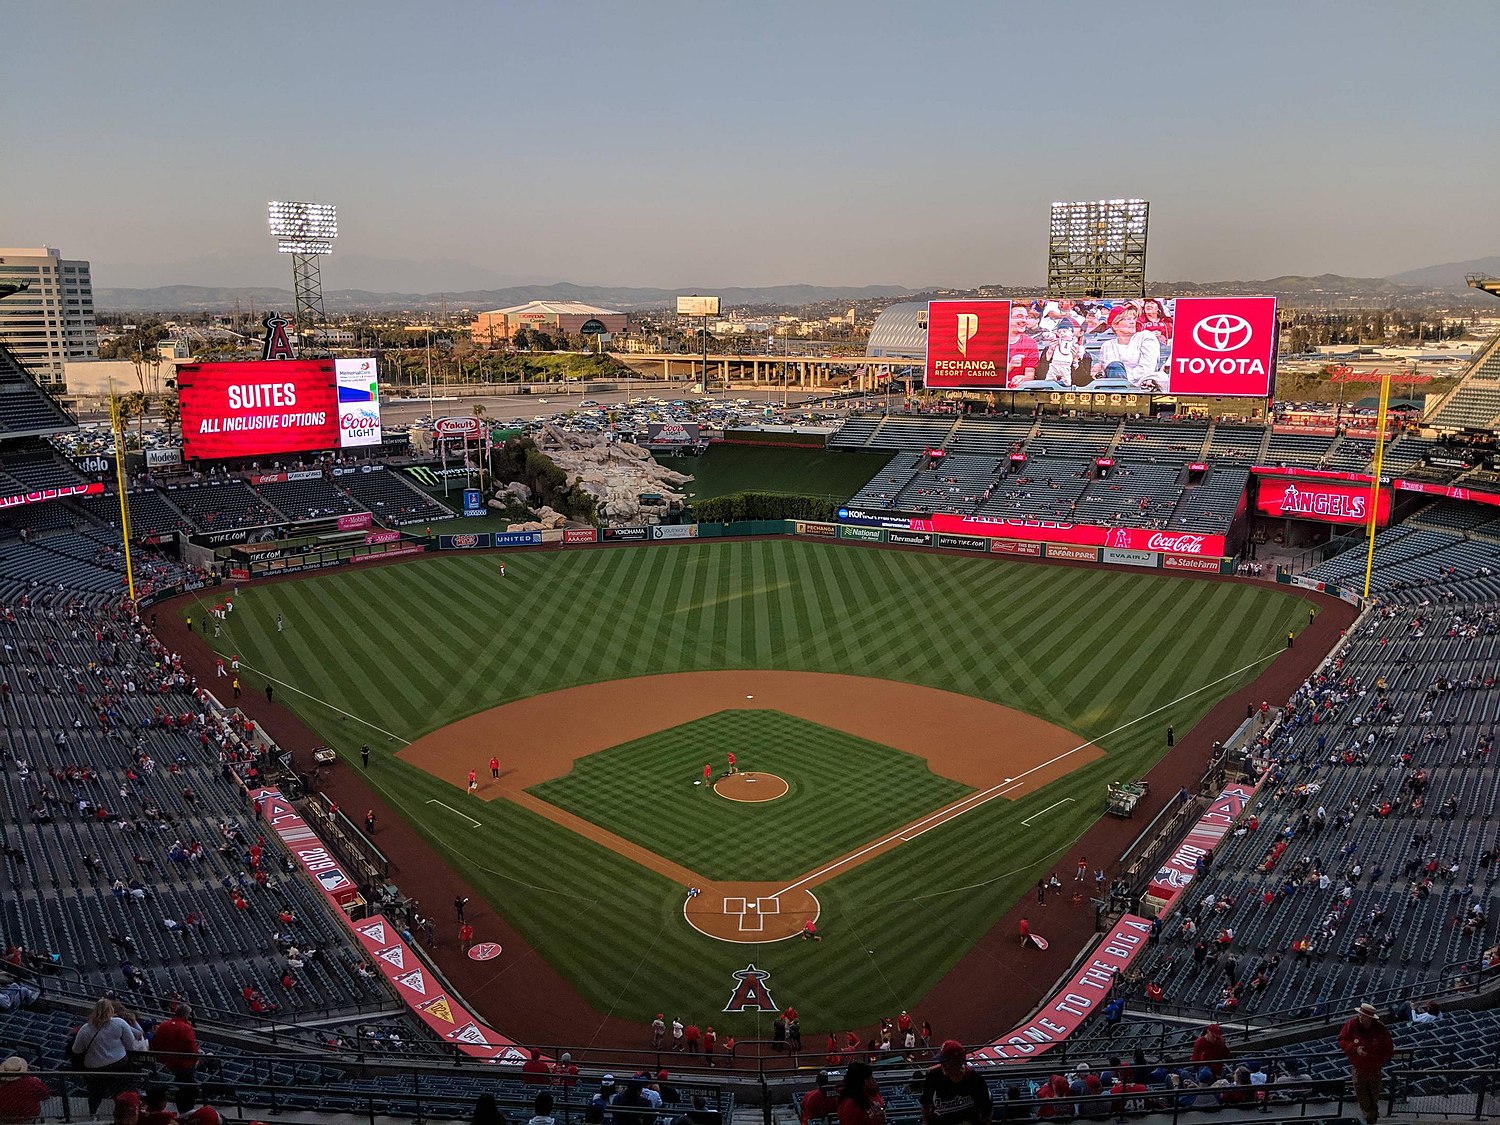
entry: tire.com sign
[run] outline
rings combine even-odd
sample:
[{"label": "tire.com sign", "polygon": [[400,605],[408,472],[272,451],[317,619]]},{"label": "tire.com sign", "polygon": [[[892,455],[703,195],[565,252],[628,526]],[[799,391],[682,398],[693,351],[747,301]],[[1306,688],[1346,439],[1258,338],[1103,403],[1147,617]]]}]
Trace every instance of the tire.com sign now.
[{"label": "tire.com sign", "polygon": [[335,449],[341,445],[339,402],[333,360],[282,360],[268,361],[189,364],[178,368],[184,458],[213,459]]}]

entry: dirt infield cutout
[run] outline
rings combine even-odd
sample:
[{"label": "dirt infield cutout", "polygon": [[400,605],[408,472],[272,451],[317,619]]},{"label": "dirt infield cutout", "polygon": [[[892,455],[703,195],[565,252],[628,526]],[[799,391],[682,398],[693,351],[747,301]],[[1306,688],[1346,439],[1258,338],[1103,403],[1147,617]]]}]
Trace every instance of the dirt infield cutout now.
[{"label": "dirt infield cutout", "polygon": [[786,795],[790,789],[789,783],[777,775],[764,772],[750,771],[736,773],[724,776],[714,783],[713,790],[719,797],[742,803],[763,803],[775,800]]},{"label": "dirt infield cutout", "polygon": [[[814,886],[996,799],[1025,795],[1104,755],[1102,750],[1068,731],[1030,715],[974,697],[906,683],[838,674],[754,670],[664,674],[584,685],[509,703],[455,722],[406,746],[397,756],[465,791],[470,768],[480,772],[480,799],[503,797],[681,884],[686,922],[705,935],[734,943],[762,943],[796,937],[820,914]],[[525,791],[529,787],[567,774],[577,759],[728,709],[773,709],[923,758],[934,772],[974,788],[972,793],[831,861],[789,884],[713,881]],[[501,779],[489,780],[485,766],[492,752],[501,758]],[[526,746],[526,756],[506,761],[507,746]],[[729,800],[767,800],[737,793],[720,792]],[[744,790],[762,783],[746,780],[736,786]]]}]

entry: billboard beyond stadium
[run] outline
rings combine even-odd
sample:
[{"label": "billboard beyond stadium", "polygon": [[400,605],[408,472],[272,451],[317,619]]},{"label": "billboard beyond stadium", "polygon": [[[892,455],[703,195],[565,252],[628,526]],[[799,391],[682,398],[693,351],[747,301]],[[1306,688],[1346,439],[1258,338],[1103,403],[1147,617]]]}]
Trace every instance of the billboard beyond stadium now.
[{"label": "billboard beyond stadium", "polygon": [[1277,334],[1276,302],[1274,297],[1218,296],[1117,300],[944,300],[929,302],[925,380],[928,388],[997,391],[1068,389],[1101,392],[1137,392],[1219,396],[1269,397],[1275,365]]},{"label": "billboard beyond stadium", "polygon": [[380,445],[382,437],[376,361],[372,358],[280,360],[190,364],[178,368],[184,458],[205,460],[316,451]]}]

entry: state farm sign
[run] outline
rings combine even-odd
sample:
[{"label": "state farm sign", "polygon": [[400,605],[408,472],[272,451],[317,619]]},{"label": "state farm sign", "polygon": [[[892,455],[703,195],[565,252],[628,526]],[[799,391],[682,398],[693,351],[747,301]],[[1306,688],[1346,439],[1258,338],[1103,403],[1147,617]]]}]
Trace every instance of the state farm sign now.
[{"label": "state farm sign", "polygon": [[1270,394],[1277,342],[1276,302],[1274,297],[1178,297],[1174,305],[1169,389],[1175,394],[1232,395],[1264,397]]},{"label": "state farm sign", "polygon": [[1165,554],[1162,559],[1162,565],[1164,569],[1171,570],[1218,574],[1221,570],[1220,560],[1216,558]]},{"label": "state farm sign", "polygon": [[[1267,515],[1339,524],[1366,524],[1369,518],[1370,490],[1365,487],[1349,486],[1318,481],[1261,479],[1256,508]],[[1377,523],[1382,525],[1389,521],[1391,502],[1390,489],[1381,488],[1377,511]]]}]

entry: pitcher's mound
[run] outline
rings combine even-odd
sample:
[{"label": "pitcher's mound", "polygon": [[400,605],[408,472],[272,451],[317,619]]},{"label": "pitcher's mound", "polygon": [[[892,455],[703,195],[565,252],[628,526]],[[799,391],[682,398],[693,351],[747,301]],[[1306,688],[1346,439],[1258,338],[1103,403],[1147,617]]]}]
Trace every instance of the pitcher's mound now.
[{"label": "pitcher's mound", "polygon": [[740,772],[724,776],[714,783],[714,792],[727,799],[744,803],[759,803],[774,800],[785,795],[789,790],[789,784],[782,778],[774,774],[759,772]]}]

